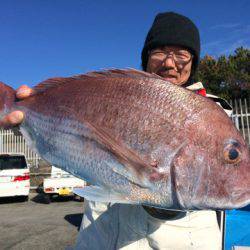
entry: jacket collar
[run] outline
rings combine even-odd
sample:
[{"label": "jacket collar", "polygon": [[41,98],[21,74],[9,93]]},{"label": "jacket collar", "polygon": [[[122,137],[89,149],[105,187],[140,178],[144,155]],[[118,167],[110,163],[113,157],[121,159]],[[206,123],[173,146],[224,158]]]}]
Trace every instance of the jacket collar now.
[{"label": "jacket collar", "polygon": [[232,113],[232,108],[230,104],[224,99],[217,96],[211,94],[207,94],[205,89],[202,83],[200,82],[198,82],[193,84],[186,87],[186,88],[197,93],[198,94],[202,95],[207,97],[215,102],[225,110],[225,112],[229,114],[230,116]]}]

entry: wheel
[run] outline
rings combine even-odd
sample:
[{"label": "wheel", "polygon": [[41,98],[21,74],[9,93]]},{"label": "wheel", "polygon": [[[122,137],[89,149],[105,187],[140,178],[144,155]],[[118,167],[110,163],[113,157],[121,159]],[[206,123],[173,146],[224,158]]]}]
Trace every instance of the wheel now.
[{"label": "wheel", "polygon": [[20,198],[22,202],[27,202],[29,200],[29,196],[21,196]]},{"label": "wheel", "polygon": [[40,194],[43,193],[43,184],[39,184],[39,186],[38,186],[36,191],[38,191],[36,192]]},{"label": "wheel", "polygon": [[50,204],[51,202],[51,196],[48,194],[44,193],[43,195],[44,203],[46,204]]},{"label": "wheel", "polygon": [[78,196],[79,195],[74,195],[74,200],[76,200],[80,202],[84,202],[84,197]]}]

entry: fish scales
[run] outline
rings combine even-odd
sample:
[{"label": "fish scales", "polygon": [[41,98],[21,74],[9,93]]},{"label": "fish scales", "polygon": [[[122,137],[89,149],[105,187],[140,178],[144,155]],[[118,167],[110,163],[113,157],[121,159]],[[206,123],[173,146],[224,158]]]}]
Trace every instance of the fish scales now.
[{"label": "fish scales", "polygon": [[[139,93],[137,96],[129,99],[132,93],[136,93],[136,87],[132,83],[125,85],[123,82],[122,84],[114,87],[112,93],[110,85],[106,88],[108,95],[105,100],[103,97],[103,93],[99,92],[94,89],[94,95],[91,91],[87,92],[88,96],[86,101],[76,100],[82,103],[82,105],[87,105],[86,110],[87,115],[100,114],[99,121],[97,121],[103,125],[101,126],[107,126],[112,132],[115,128],[126,127],[126,122],[130,125],[136,125],[143,126],[145,120],[149,120],[153,122],[154,128],[161,129],[162,123],[167,122],[164,120],[170,118],[166,113],[166,118],[164,116],[163,108],[155,110],[147,110],[151,107],[145,107],[144,103],[139,110],[136,102],[138,96],[140,99],[148,93],[151,94],[150,90],[152,89],[150,85],[146,92],[138,91]],[[135,114],[133,120],[123,119],[127,112],[132,112]],[[117,131],[124,138],[130,138],[129,134],[123,134],[121,133],[131,132],[125,129]],[[163,118],[157,120],[152,118],[152,114],[158,115],[157,110],[159,111]],[[178,117],[174,117],[174,114],[180,114],[180,112],[171,112],[172,118],[173,119],[178,121]],[[117,93],[127,97],[124,102],[123,99],[115,94]],[[127,103],[132,103],[130,110],[127,111]],[[96,102],[100,104],[94,107],[90,104]],[[122,87],[124,88],[122,93],[116,90]],[[148,114],[148,119],[144,119],[145,115],[143,114]],[[124,89],[127,89],[127,94],[124,95]],[[178,102],[176,103],[175,108],[179,108]],[[123,113],[117,113],[118,108]],[[161,99],[157,102],[160,104],[162,103]],[[109,110],[111,113],[107,114],[106,110]],[[171,102],[175,105],[175,99]],[[116,107],[118,102],[120,107]],[[116,113],[118,114],[116,116],[112,115]],[[151,131],[151,138],[153,133],[153,131]],[[143,141],[142,137],[139,141]],[[156,131],[156,136],[159,133]],[[134,98],[135,101],[130,100]],[[103,88],[103,92],[106,90]],[[159,106],[165,106],[163,104]],[[136,132],[137,128],[134,129]],[[167,126],[170,128],[172,126]],[[74,93],[71,94],[74,95]]]},{"label": "fish scales", "polygon": [[[64,121],[57,129],[56,136],[53,132],[55,123],[60,123],[59,119],[52,119],[44,117],[41,119],[36,114],[32,114],[32,118],[28,120],[38,124],[40,124],[37,127],[39,131],[39,136],[37,136],[36,147],[40,153],[42,152],[43,156],[49,161],[53,161],[55,165],[66,167],[66,171],[69,166],[74,167],[74,172],[70,171],[71,172],[79,177],[81,176],[81,167],[84,162],[86,168],[91,170],[91,172],[99,171],[97,174],[103,173],[101,168],[98,168],[98,165],[100,165],[100,161],[95,160],[96,156],[96,152],[85,148],[88,147],[87,143],[84,143],[84,140],[80,140],[78,135],[79,131],[74,129],[75,128],[79,129],[80,124],[77,123],[73,124],[72,121]],[[89,163],[90,162],[94,162],[97,167],[93,169]],[[87,157],[82,152],[88,150],[88,158],[84,158]],[[98,157],[101,157],[100,153]]]},{"label": "fish scales", "polygon": [[141,204],[170,209],[221,209],[239,207],[248,204],[250,199],[249,156],[249,151],[245,142],[223,110],[211,101],[190,91],[167,82],[158,76],[134,70],[111,70],[104,72],[94,72],[74,77],[49,79],[35,87],[36,94],[22,101],[14,102],[14,91],[2,83],[1,89],[9,93],[8,99],[1,95],[5,113],[15,108],[25,112],[25,121],[21,126],[21,130],[29,144],[44,158],[51,163],[59,166],[75,175],[88,181],[95,186],[86,188],[80,191],[87,199],[136,204]]},{"label": "fish scales", "polygon": [[[40,114],[32,112],[30,118],[25,119],[33,122],[28,127],[36,127],[39,134],[36,139],[36,148],[38,149],[38,153],[42,154],[47,161],[52,162],[56,165],[62,167],[66,170],[79,177],[85,176],[85,180],[92,180],[85,172],[93,174],[98,176],[102,176],[102,180],[97,182],[103,184],[112,182],[118,190],[123,187],[127,187],[134,199],[138,198],[137,194],[141,191],[133,185],[129,185],[127,179],[122,178],[109,169],[109,165],[103,164],[99,164],[103,161],[115,162],[112,158],[107,160],[108,156],[107,152],[101,151],[97,152],[98,149],[95,146],[93,150],[88,150],[87,159],[82,152],[86,152],[86,143],[78,138],[79,128],[82,126],[78,123],[72,124],[72,121],[63,121],[63,123],[57,119],[49,117],[41,117]],[[151,198],[155,200],[158,198],[158,203],[161,198],[159,195]],[[82,164],[84,164],[85,169],[84,173],[82,173]],[[61,124],[57,128],[55,131],[55,124]],[[144,191],[144,196],[150,196]],[[73,129],[77,127],[77,131]],[[75,135],[72,139],[71,135]],[[90,147],[94,147],[91,143]],[[27,126],[24,122],[24,127]],[[94,163],[95,168],[92,167]],[[74,170],[72,173],[72,167]]]}]

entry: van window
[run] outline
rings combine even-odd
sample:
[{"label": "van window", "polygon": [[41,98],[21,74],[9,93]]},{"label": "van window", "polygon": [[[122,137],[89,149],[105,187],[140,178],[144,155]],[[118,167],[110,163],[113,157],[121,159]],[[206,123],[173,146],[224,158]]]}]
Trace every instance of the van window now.
[{"label": "van window", "polygon": [[4,155],[0,155],[0,170],[13,169],[20,169],[27,168],[27,166],[26,161],[24,156],[13,156],[7,155],[9,156]]}]

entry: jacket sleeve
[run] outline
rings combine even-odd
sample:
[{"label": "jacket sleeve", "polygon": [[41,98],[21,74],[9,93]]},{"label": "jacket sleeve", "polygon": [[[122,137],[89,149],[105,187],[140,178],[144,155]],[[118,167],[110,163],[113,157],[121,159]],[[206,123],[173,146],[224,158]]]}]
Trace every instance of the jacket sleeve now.
[{"label": "jacket sleeve", "polygon": [[207,97],[212,100],[217,104],[224,109],[224,110],[228,115],[229,116],[231,117],[232,115],[233,110],[230,104],[224,99],[214,95],[210,94],[206,94],[206,98]]}]

